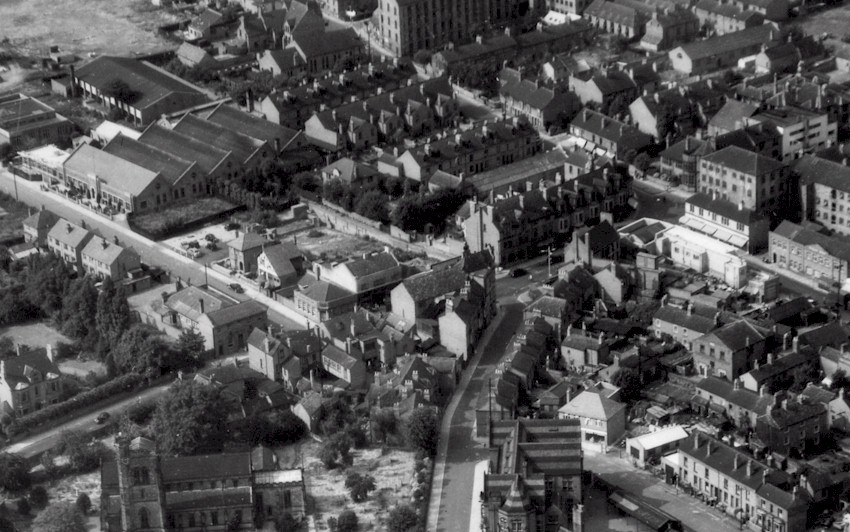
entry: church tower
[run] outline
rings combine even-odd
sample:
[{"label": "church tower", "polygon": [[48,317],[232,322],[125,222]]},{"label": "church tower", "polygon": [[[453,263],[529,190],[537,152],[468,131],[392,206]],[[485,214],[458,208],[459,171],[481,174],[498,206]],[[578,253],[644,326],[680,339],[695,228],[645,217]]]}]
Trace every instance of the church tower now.
[{"label": "church tower", "polygon": [[131,441],[127,437],[118,436],[115,443],[118,462],[118,477],[121,511],[121,524],[123,532],[166,532],[166,521],[163,510],[164,506],[164,492],[159,460],[153,441],[140,437],[136,438]]}]

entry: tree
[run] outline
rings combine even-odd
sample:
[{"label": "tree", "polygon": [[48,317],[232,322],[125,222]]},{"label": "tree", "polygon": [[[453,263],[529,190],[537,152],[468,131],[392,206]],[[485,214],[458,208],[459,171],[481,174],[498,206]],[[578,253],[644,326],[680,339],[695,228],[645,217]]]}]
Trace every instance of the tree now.
[{"label": "tree", "polygon": [[355,423],[347,426],[344,433],[349,437],[353,446],[358,449],[366,447],[368,443],[368,438],[365,432],[360,425]]},{"label": "tree", "polygon": [[843,369],[837,369],[833,374],[831,380],[831,384],[830,388],[833,390],[846,389],[850,388],[850,378],[847,374]]},{"label": "tree", "polygon": [[303,438],[307,432],[307,428],[303,421],[294,414],[291,410],[285,409],[278,409],[267,414],[267,419],[276,426],[275,436],[277,444],[296,442]]},{"label": "tree", "polygon": [[25,516],[30,515],[31,511],[31,506],[26,497],[22,497],[16,501],[16,505],[18,514]]},{"label": "tree", "polygon": [[56,464],[54,455],[52,451],[46,451],[40,456],[39,460],[44,470],[46,475],[50,480],[54,480],[58,478],[61,472],[61,468]]},{"label": "tree", "polygon": [[63,299],[63,306],[58,317],[62,332],[69,337],[81,340],[86,347],[95,347],[97,343],[97,330],[95,317],[97,312],[98,293],[93,281],[90,277],[84,277],[71,281]]},{"label": "tree", "polygon": [[424,66],[431,62],[432,55],[430,50],[420,49],[413,55],[414,62]]},{"label": "tree", "polygon": [[82,432],[70,431],[65,430],[60,435],[59,452],[68,456],[68,461],[70,466],[74,471],[82,473],[91,471],[98,468],[103,457],[106,453],[106,447],[99,441],[90,441]]},{"label": "tree", "polygon": [[395,507],[390,511],[387,524],[389,532],[409,532],[417,526],[418,522],[418,517],[416,511],[408,505],[400,505]]},{"label": "tree", "polygon": [[91,508],[92,504],[90,498],[87,493],[81,492],[77,498],[75,503],[78,509],[83,515],[87,515]]},{"label": "tree", "polygon": [[97,303],[97,311],[95,317],[96,326],[99,336],[99,352],[105,357],[117,344],[124,332],[128,330],[131,322],[129,307],[122,289],[116,286],[108,276],[103,282]]},{"label": "tree", "polygon": [[87,529],[85,518],[74,503],[66,502],[56,502],[45,509],[33,520],[32,529],[41,532],[85,532]]},{"label": "tree", "polygon": [[611,382],[621,389],[621,397],[624,402],[628,402],[636,400],[640,398],[642,385],[640,377],[634,370],[628,369],[619,369],[612,375]]},{"label": "tree", "polygon": [[217,387],[200,385],[192,382],[181,382],[171,387],[167,395],[158,401],[152,423],[153,433],[157,435],[157,444],[164,455],[189,455],[204,452],[219,452],[223,445],[226,432],[226,420],[230,405]]},{"label": "tree", "polygon": [[201,360],[206,350],[204,337],[194,328],[189,328],[183,330],[178,339],[177,346],[177,350],[184,355],[196,360]]},{"label": "tree", "polygon": [[374,436],[378,441],[386,442],[389,438],[398,434],[398,421],[393,410],[391,409],[383,409],[373,415],[371,419],[372,428]]},{"label": "tree", "polygon": [[337,519],[337,532],[356,532],[358,527],[358,518],[354,511],[350,510],[345,510],[340,513]]},{"label": "tree", "polygon": [[361,195],[357,200],[355,206],[355,212],[365,217],[382,223],[386,223],[390,221],[388,206],[387,207],[388,198],[384,193],[378,190],[371,190]]},{"label": "tree", "polygon": [[349,489],[353,502],[361,502],[366,500],[370,491],[373,491],[376,487],[375,479],[370,474],[362,475],[356,472],[350,472],[347,477],[344,485]]},{"label": "tree", "polygon": [[639,170],[643,172],[649,169],[651,162],[650,157],[646,153],[642,152],[636,156],[633,162],[634,166]]},{"label": "tree", "polygon": [[166,350],[162,340],[162,333],[148,325],[142,324],[136,324],[124,333],[112,349],[112,359],[116,369],[122,374],[131,373],[137,373],[152,379],[161,375],[165,362],[164,357]]},{"label": "tree", "polygon": [[48,501],[48,494],[46,490],[43,486],[38,485],[32,488],[29,494],[29,500],[32,506],[38,508],[42,508],[46,506]]},{"label": "tree", "polygon": [[12,492],[18,492],[29,488],[31,481],[29,470],[26,460],[17,454],[7,453],[2,453],[0,456],[0,487]]},{"label": "tree", "polygon": [[14,525],[10,520],[5,517],[0,517],[0,532],[16,532],[16,529]]},{"label": "tree", "polygon": [[297,532],[299,527],[299,523],[293,516],[290,512],[284,511],[277,520],[275,524],[277,532]]},{"label": "tree", "polygon": [[439,435],[438,419],[436,412],[431,408],[425,407],[421,407],[414,410],[411,414],[406,425],[406,437],[408,444],[415,449],[423,451],[427,455],[432,457],[436,452]]}]

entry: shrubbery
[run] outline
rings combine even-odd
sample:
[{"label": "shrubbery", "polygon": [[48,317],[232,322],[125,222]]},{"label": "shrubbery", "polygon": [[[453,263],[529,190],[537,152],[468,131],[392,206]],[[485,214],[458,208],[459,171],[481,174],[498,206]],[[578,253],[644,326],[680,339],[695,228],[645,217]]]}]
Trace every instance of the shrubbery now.
[{"label": "shrubbery", "polygon": [[127,374],[75,396],[65,401],[55,404],[13,420],[7,428],[7,433],[10,435],[33,429],[33,428],[99,402],[105,399],[121,393],[133,390],[141,386],[146,380],[138,374]]}]

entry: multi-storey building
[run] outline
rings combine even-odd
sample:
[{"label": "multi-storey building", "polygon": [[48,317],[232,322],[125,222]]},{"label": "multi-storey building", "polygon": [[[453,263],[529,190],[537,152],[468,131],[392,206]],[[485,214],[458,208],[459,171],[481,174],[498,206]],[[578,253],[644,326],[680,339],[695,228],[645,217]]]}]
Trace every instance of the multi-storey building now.
[{"label": "multi-storey building", "polygon": [[651,19],[646,22],[644,35],[640,42],[641,47],[650,51],[657,52],[665,50],[673,46],[690,41],[697,37],[701,24],[699,18],[690,11],[677,6],[674,10],[665,9],[663,13],[654,12]]},{"label": "multi-storey building", "polygon": [[652,137],[625,123],[608,117],[601,113],[585,108],[574,118],[570,125],[570,133],[585,140],[606,151],[614,157],[621,160],[625,158],[628,153],[632,151],[636,153],[650,146],[653,142]]},{"label": "multi-storey building", "polygon": [[0,360],[0,411],[18,416],[22,416],[40,409],[48,405],[59,402],[63,389],[62,374],[55,363],[53,346],[49,344],[44,348],[22,354],[19,347],[17,355]]},{"label": "multi-storey building", "polygon": [[101,492],[101,529],[116,532],[180,530],[253,530],[256,519],[274,519],[287,513],[299,520],[306,515],[306,493],[301,469],[279,470],[271,451],[262,447],[249,451],[221,454],[178,457],[160,456],[152,440],[140,437],[131,440],[119,435],[116,439],[114,457],[102,462],[100,474]]},{"label": "multi-storey building", "polygon": [[681,87],[645,94],[631,102],[628,107],[632,123],[642,132],[653,136],[658,142],[669,136],[688,135],[694,133],[697,127],[701,127],[702,118],[699,103],[696,99],[691,99],[687,94],[685,87]]},{"label": "multi-storey building", "polygon": [[576,95],[569,91],[565,85],[557,85],[553,87],[541,86],[537,80],[523,79],[520,71],[504,67],[500,75],[500,84],[499,95],[506,114],[513,116],[524,116],[533,126],[542,131],[558,130],[565,126],[568,122],[581,107],[581,103]]},{"label": "multi-storey building", "polygon": [[9,94],[0,97],[0,145],[9,144],[15,151],[29,149],[48,144],[69,145],[74,128],[73,123],[48,106],[37,100],[21,94]]},{"label": "multi-storey building", "polygon": [[720,326],[719,319],[719,313],[709,316],[695,310],[693,304],[688,304],[686,309],[664,304],[653,315],[651,330],[657,338],[663,338],[665,334],[691,351],[693,340],[716,329]]},{"label": "multi-storey building", "polygon": [[776,126],[769,122],[762,122],[754,124],[745,125],[727,132],[718,134],[713,140],[715,149],[719,150],[729,146],[735,146],[761,155],[770,158],[778,160],[782,158],[782,144],[783,136],[779,131]]},{"label": "multi-storey building", "polygon": [[507,120],[481,124],[472,129],[449,134],[409,149],[397,158],[397,162],[404,172],[404,177],[420,181],[426,180],[437,170],[457,175],[463,174],[467,176],[514,162],[539,153],[543,145],[536,130],[525,120],[517,117]]},{"label": "multi-storey building", "polygon": [[808,501],[793,483],[787,474],[771,468],[732,446],[728,445],[696,430],[690,440],[683,441],[679,446],[680,462],[678,474],[679,484],[690,488],[725,505],[726,513],[749,522],[749,526],[755,530],[774,532],[802,532],[806,530]]},{"label": "multi-storey building", "polygon": [[850,243],[845,238],[829,236],[786,220],[770,233],[769,246],[769,255],[772,263],[814,279],[842,283],[850,276]]},{"label": "multi-storey building", "polygon": [[639,88],[633,79],[625,72],[610,69],[603,72],[596,72],[589,70],[574,73],[569,76],[569,87],[580,99],[583,104],[595,103],[604,114],[617,99],[625,109],[639,94]]},{"label": "multi-storey building", "polygon": [[697,191],[699,162],[702,157],[715,151],[715,145],[712,141],[699,139],[688,135],[684,140],[677,142],[660,153],[660,166],[661,172],[670,176],[679,178],[681,184],[691,191]]},{"label": "multi-storey building", "polygon": [[743,249],[750,253],[756,253],[764,250],[768,244],[769,221],[766,217],[751,209],[745,208],[741,203],[737,204],[701,193],[697,193],[686,200],[685,211],[684,215],[680,218],[679,223],[721,241]]},{"label": "multi-storey building", "polygon": [[108,277],[116,281],[126,278],[128,273],[141,267],[140,257],[133,249],[121,246],[114,242],[110,242],[99,236],[93,235],[81,251],[81,266],[86,273],[100,279]]},{"label": "multi-storey building", "polygon": [[763,362],[767,347],[768,339],[768,331],[745,320],[740,320],[725,325],[694,340],[692,349],[695,367],[701,376],[719,376],[733,381],[753,368],[756,361]]},{"label": "multi-storey building", "polygon": [[850,167],[837,162],[809,155],[805,155],[793,163],[794,172],[799,179],[803,218],[816,222],[841,235],[850,235]]},{"label": "multi-storey building", "polygon": [[83,272],[82,255],[82,251],[94,235],[92,233],[80,226],[60,218],[55,224],[49,232],[47,236],[47,247],[54,254],[70,265],[76,267],[81,273]]},{"label": "multi-storey building", "polygon": [[765,110],[749,119],[749,123],[767,122],[775,126],[782,136],[782,160],[787,162],[798,158],[804,153],[824,149],[837,141],[837,123],[829,121],[829,114],[825,111],[810,110],[797,107],[786,106],[773,109]]},{"label": "multi-storey building", "polygon": [[[512,163],[479,173],[465,180],[474,190],[480,200],[498,196],[511,195],[516,191],[535,189],[548,181],[555,182],[577,176],[577,173],[570,174],[565,167],[568,162],[568,155],[561,149],[557,148],[550,151],[537,154]],[[589,164],[582,173],[592,170]]]},{"label": "multi-storey building", "polygon": [[779,212],[788,205],[791,192],[789,167],[777,161],[735,146],[730,146],[702,157],[700,161],[698,191],[704,194],[721,199],[765,215],[769,215]]},{"label": "multi-storey building", "polygon": [[734,66],[742,56],[755,55],[760,51],[763,44],[770,44],[781,38],[781,34],[774,24],[765,24],[751,27],[737,31],[682,45],[671,50],[668,55],[675,71],[690,75],[696,75],[714,71]]},{"label": "multi-storey building", "polygon": [[530,16],[540,18],[545,12],[545,2],[522,2],[515,0],[488,0],[481,2],[464,1],[455,3],[442,0],[413,1],[409,0],[380,0],[378,7],[380,19],[380,33],[381,41],[394,56],[411,56],[420,49],[437,49],[448,43],[462,44],[493,27],[499,27],[513,22],[517,17]]},{"label": "multi-storey building", "polygon": [[481,507],[483,522],[489,530],[510,530],[530,532],[543,530],[552,525],[570,530],[582,530],[583,497],[581,476],[582,472],[581,429],[578,419],[551,420],[531,419],[519,419],[504,421],[490,421],[485,429],[491,448],[489,473],[485,474]]},{"label": "multi-storey building", "polygon": [[764,23],[764,16],[744,5],[713,0],[700,0],[693,8],[695,14],[698,18],[701,26],[710,26],[714,31],[716,35],[723,35],[743,30],[751,27],[760,25]]},{"label": "multi-storey building", "polygon": [[40,248],[47,248],[48,244],[48,233],[60,219],[60,218],[50,210],[42,209],[25,219],[22,224],[23,228],[25,242],[30,242]]},{"label": "multi-storey building", "polygon": [[549,0],[548,5],[549,9],[555,12],[576,15],[582,15],[585,9],[590,5],[592,0]]},{"label": "multi-storey building", "polygon": [[615,34],[629,40],[640,37],[643,33],[648,16],[645,12],[631,6],[607,0],[595,0],[585,8],[582,16],[590,21],[593,26],[604,32]]},{"label": "multi-storey building", "polygon": [[791,397],[786,393],[780,402],[776,403],[763,415],[758,418],[755,428],[755,433],[765,447],[771,452],[775,452],[785,456],[792,455],[803,456],[819,449],[823,435],[829,432],[829,416],[828,407],[824,403],[806,401],[803,396]]}]

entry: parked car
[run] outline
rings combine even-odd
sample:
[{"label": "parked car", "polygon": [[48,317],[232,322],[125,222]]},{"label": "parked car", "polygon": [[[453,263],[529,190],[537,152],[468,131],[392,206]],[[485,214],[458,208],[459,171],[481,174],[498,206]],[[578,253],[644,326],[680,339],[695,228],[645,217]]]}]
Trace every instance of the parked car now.
[{"label": "parked car", "polygon": [[186,241],[181,244],[183,247],[196,249],[200,248],[200,243],[196,240],[192,240],[190,241]]},{"label": "parked car", "polygon": [[218,242],[219,239],[213,234],[211,233],[207,233],[204,238],[207,242],[211,242],[213,243]]},{"label": "parked car", "polygon": [[198,258],[203,255],[203,252],[198,248],[193,248],[195,247],[188,249],[188,255],[192,258]]},{"label": "parked car", "polygon": [[228,222],[228,223],[224,225],[224,229],[228,231],[239,229],[241,227],[239,223],[235,222]]},{"label": "parked car", "polygon": [[103,424],[110,419],[111,415],[107,412],[102,412],[95,418],[95,422],[98,424]]},{"label": "parked car", "polygon": [[512,270],[510,274],[511,277],[516,278],[521,277],[528,274],[527,270],[523,268],[517,268],[513,270]]},{"label": "parked car", "polygon": [[228,285],[230,289],[239,294],[244,293],[244,289],[243,288],[240,284],[236,283],[232,283]]},{"label": "parked car", "polygon": [[213,251],[218,249],[216,242],[210,241],[206,243],[205,246],[208,250]]}]

